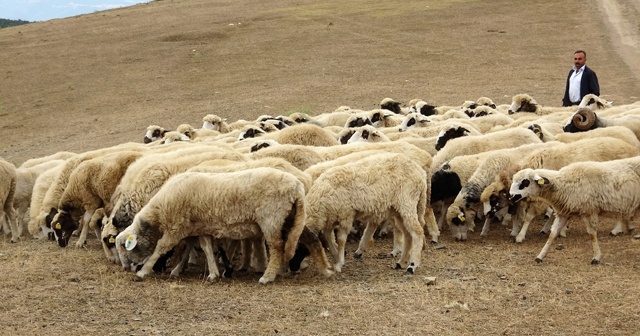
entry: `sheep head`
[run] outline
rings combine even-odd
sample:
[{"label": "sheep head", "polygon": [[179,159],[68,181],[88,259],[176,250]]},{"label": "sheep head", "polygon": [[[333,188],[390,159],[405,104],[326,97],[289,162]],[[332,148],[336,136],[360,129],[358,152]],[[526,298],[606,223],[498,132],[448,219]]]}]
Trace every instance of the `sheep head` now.
[{"label": "sheep head", "polygon": [[587,131],[596,128],[597,115],[593,111],[588,108],[579,108],[577,112],[571,117],[571,121],[562,129],[566,132],[578,132]]}]

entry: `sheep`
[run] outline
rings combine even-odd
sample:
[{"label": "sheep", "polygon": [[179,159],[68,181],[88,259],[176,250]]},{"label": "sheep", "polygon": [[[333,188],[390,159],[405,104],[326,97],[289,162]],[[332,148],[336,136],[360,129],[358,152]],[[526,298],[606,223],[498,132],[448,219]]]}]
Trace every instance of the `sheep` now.
[{"label": "sheep", "polygon": [[65,160],[70,158],[76,155],[76,153],[67,151],[61,151],[50,155],[43,157],[31,159],[27,160],[21,164],[18,168],[28,168],[36,166],[48,161],[57,160]]},{"label": "sheep", "polygon": [[510,125],[515,121],[507,115],[497,113],[481,116],[478,115],[482,115],[482,106],[476,109],[477,112],[479,109],[479,113],[474,117],[463,121],[466,123],[471,125],[475,128],[480,132],[484,134],[497,130],[497,127]]},{"label": "sheep", "polygon": [[166,130],[162,127],[157,125],[151,125],[147,127],[147,130],[144,137],[144,143],[147,144],[157,140],[160,140],[168,130]]},{"label": "sheep", "polygon": [[443,121],[449,119],[470,119],[470,117],[463,111],[459,109],[450,109],[443,113],[438,115],[428,117],[433,121]]},{"label": "sheep", "polygon": [[313,124],[321,127],[334,126],[339,126],[343,127],[354,112],[348,111],[343,111],[339,112],[326,113],[315,116],[309,124]]},{"label": "sheep", "polygon": [[496,105],[490,98],[486,97],[481,97],[476,100],[477,105],[490,107],[492,109],[496,109]]},{"label": "sheep", "polygon": [[403,132],[407,130],[412,127],[428,127],[430,123],[432,123],[430,119],[423,115],[419,113],[408,113],[405,118],[401,125],[399,127],[398,131]]},{"label": "sheep", "polygon": [[395,127],[399,126],[403,122],[404,118],[402,117],[387,111],[378,109],[379,110],[372,110],[370,119],[372,123],[376,128]]},{"label": "sheep", "polygon": [[171,131],[165,133],[159,143],[160,144],[170,144],[175,142],[184,141],[191,141],[191,138],[184,134],[177,131]]},{"label": "sheep", "polygon": [[14,208],[16,211],[16,218],[17,236],[20,237],[25,230],[26,226],[24,222],[24,218],[30,205],[33,193],[35,183],[39,175],[40,175],[48,170],[62,164],[66,161],[59,159],[55,160],[45,161],[35,166],[25,167],[21,166],[16,169],[16,187],[14,195]]},{"label": "sheep", "polygon": [[613,102],[609,101],[606,101],[598,96],[594,94],[587,94],[582,98],[578,108],[588,108],[595,111],[595,110],[608,108],[611,107]]},{"label": "sheep", "polygon": [[631,129],[623,126],[615,126],[600,128],[596,128],[588,131],[575,133],[559,133],[553,134],[558,128],[561,130],[563,126],[558,124],[546,123],[548,124],[531,124],[528,128],[538,135],[544,142],[553,141],[557,141],[567,143],[589,138],[608,137],[617,138],[635,146],[640,148],[640,141],[636,136]]},{"label": "sheep", "polygon": [[16,222],[15,213],[13,205],[16,188],[16,168],[12,163],[8,162],[1,158],[0,159],[0,203],[2,204],[2,208],[0,211],[0,220],[4,220],[4,223],[8,223],[9,229],[8,231],[6,226],[3,226],[3,230],[7,233],[11,230],[11,242],[14,243],[18,241],[18,229],[16,226]]},{"label": "sheep", "polygon": [[409,109],[401,107],[401,103],[396,101],[391,98],[384,98],[380,103],[380,109],[388,110],[391,111],[396,114],[401,114],[405,115],[409,113]]},{"label": "sheep", "polygon": [[263,139],[271,139],[283,144],[294,144],[312,146],[334,146],[339,144],[339,143],[334,134],[316,125],[310,124],[300,124],[290,127],[288,127],[279,131],[264,135]]},{"label": "sheep", "polygon": [[445,146],[448,141],[452,139],[470,135],[474,136],[477,135],[482,135],[482,133],[469,125],[460,124],[456,123],[451,123],[441,130],[437,137],[435,147],[436,151],[440,150]]},{"label": "sheep", "polygon": [[543,143],[534,133],[527,129],[521,128],[515,128],[486,134],[477,136],[469,136],[458,138],[451,140],[447,146],[442,149],[434,156],[432,166],[436,169],[445,162],[450,160],[456,156],[474,154],[486,151],[507,148],[511,148],[526,144],[535,143]]},{"label": "sheep", "polygon": [[246,156],[223,148],[202,145],[191,148],[179,150],[161,154],[148,155],[132,164],[122,178],[121,183],[112,196],[113,208],[107,221],[117,228],[122,229],[130,225],[134,217],[167,180],[171,176],[183,172],[197,164],[212,159],[227,159],[237,161],[247,161]]},{"label": "sheep", "polygon": [[229,126],[226,122],[226,118],[222,118],[213,114],[209,114],[202,118],[203,123],[202,129],[214,130],[220,133],[228,133],[230,130]]},{"label": "sheep", "polygon": [[299,124],[302,123],[306,123],[310,122],[312,118],[307,114],[302,112],[294,112],[289,115],[289,117]]},{"label": "sheep", "polygon": [[[425,171],[416,163],[402,154],[392,153],[384,153],[328,169],[314,182],[306,197],[308,203],[307,226],[313,233],[322,233],[329,242],[329,247],[334,259],[334,269],[340,273],[344,264],[344,250],[347,236],[355,220],[377,224],[390,216],[396,218],[404,235],[404,249],[401,260],[396,264],[396,269],[407,263],[407,273],[411,275],[420,264],[420,255],[424,240],[423,225],[427,200],[428,185]],[[338,223],[336,236],[337,244],[330,239],[334,228],[334,223]]]},{"label": "sheep", "polygon": [[212,137],[220,135],[221,133],[215,130],[207,129],[203,129],[195,130],[191,125],[187,124],[182,124],[177,127],[176,131],[188,137],[189,139],[194,140],[200,137]]},{"label": "sheep", "polygon": [[495,108],[492,108],[488,106],[479,106],[474,109],[471,112],[470,118],[479,118],[491,115],[498,115],[505,116],[497,111]]},{"label": "sheep", "polygon": [[28,232],[35,238],[46,238],[50,235],[53,239],[53,231],[44,224],[40,225],[38,218],[45,196],[49,188],[52,186],[56,176],[58,176],[64,167],[64,164],[60,164],[40,174],[35,181],[33,187],[32,195],[30,199],[29,212],[29,221],[27,225]]},{"label": "sheep", "polygon": [[640,116],[626,116],[615,118],[608,118],[598,117],[596,113],[587,108],[580,108],[574,114],[569,121],[564,127],[564,131],[573,133],[578,132],[582,132],[594,129],[615,126],[623,126],[632,130],[636,136],[636,137],[640,139]]},{"label": "sheep", "polygon": [[[210,236],[217,238],[245,239],[263,235],[269,248],[270,255],[267,269],[259,280],[261,284],[272,282],[281,271],[283,261],[287,262],[293,257],[298,241],[304,229],[306,208],[303,185],[298,179],[287,173],[271,168],[258,168],[240,172],[214,174],[193,172],[179,174],[168,180],[166,184],[136,216],[132,225],[116,237],[116,244],[123,266],[128,267],[145,262],[143,266],[136,274],[139,279],[144,278],[162,254],[166,253],[183,239],[192,236]],[[204,247],[210,273],[207,279],[213,281],[218,275],[211,248]],[[326,270],[326,274],[331,274],[330,270]],[[211,193],[214,188],[217,192]]]},{"label": "sheep", "polygon": [[509,192],[513,201],[517,201],[526,197],[535,196],[542,198],[552,206],[557,215],[546,243],[535,260],[540,264],[548,252],[559,232],[571,217],[577,215],[583,218],[589,235],[591,239],[593,252],[592,264],[599,264],[602,255],[598,242],[597,235],[598,215],[603,214],[615,214],[627,223],[637,212],[640,202],[640,156],[630,158],[605,162],[580,162],[571,164],[558,170],[542,169],[524,169],[515,174]]},{"label": "sheep", "polygon": [[[526,168],[538,169],[541,168],[557,170],[574,162],[587,161],[594,161],[601,162],[632,157],[640,154],[639,148],[622,140],[614,138],[602,137],[604,138],[597,138],[585,139],[569,143],[562,143],[549,147],[536,150],[526,155],[509,169],[516,171]],[[529,222],[525,222],[522,228],[514,225],[511,236],[516,238],[516,242],[522,242],[528,228]],[[493,194],[495,195],[501,190],[494,190]]]},{"label": "sheep", "polygon": [[[406,142],[411,144],[427,152],[432,156],[434,156],[437,154],[437,150],[435,149],[435,145],[437,141],[437,137],[430,137],[426,138],[418,137],[407,136],[405,137],[401,137],[395,140],[397,142]],[[411,133],[413,132],[406,132],[403,134]]]},{"label": "sheep", "polygon": [[58,211],[53,217],[51,224],[60,247],[66,247],[73,232],[78,229],[78,221],[82,217],[84,223],[75,247],[83,247],[88,233],[90,220],[97,209],[102,208],[107,204],[128,167],[134,162],[143,156],[143,153],[136,151],[122,151],[84,161],[75,168],[69,177],[68,183],[61,197],[57,207]]},{"label": "sheep", "polygon": [[461,110],[461,106],[437,106],[431,105],[424,101],[420,100],[415,103],[416,104],[409,107],[409,113],[418,113],[427,116],[441,115],[452,109],[460,111],[464,116],[464,114]]},{"label": "sheep", "polygon": [[252,153],[248,156],[253,159],[259,159],[269,157],[277,157],[285,159],[297,168],[304,171],[311,166],[317,163],[324,161],[323,157],[315,150],[309,146],[285,144],[281,145],[272,140],[264,140],[266,141],[254,144],[251,149]]},{"label": "sheep", "polygon": [[[444,199],[456,196],[447,210],[446,220],[448,224],[453,224],[460,233],[459,240],[465,240],[469,222],[476,215],[475,210],[480,204],[481,194],[486,187],[491,184],[500,171],[506,169],[524,155],[531,152],[548,148],[558,144],[557,142],[527,144],[513,148],[484,152],[479,155],[456,157],[449,162],[450,167],[461,165],[465,168],[442,170],[435,173],[432,178],[432,186],[437,185],[439,198]],[[478,163],[477,168],[469,175],[470,168],[463,165],[475,162],[476,159]],[[487,234],[488,218],[483,229],[482,237]],[[464,227],[460,227],[464,223]]]},{"label": "sheep", "polygon": [[512,97],[512,103],[509,108],[509,114],[512,115],[521,112],[526,112],[533,113],[540,116],[557,112],[562,111],[572,111],[575,107],[543,107],[538,104],[530,95],[526,94],[519,94]]},{"label": "sheep", "polygon": [[391,141],[385,134],[374,127],[369,125],[365,126],[350,129],[354,132],[348,139],[347,143],[364,142],[389,142]]},{"label": "sheep", "polygon": [[349,128],[360,127],[366,125],[372,125],[371,116],[367,111],[363,112],[350,114],[344,125],[344,128]]}]

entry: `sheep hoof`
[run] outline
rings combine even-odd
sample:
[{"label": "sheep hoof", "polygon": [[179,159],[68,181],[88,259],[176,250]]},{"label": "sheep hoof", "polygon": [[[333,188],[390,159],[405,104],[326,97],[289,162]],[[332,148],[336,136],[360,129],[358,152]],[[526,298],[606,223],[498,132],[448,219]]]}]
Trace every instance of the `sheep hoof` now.
[{"label": "sheep hoof", "polygon": [[410,268],[407,268],[406,273],[408,275],[413,275],[414,273],[414,269],[412,267],[408,267]]},{"label": "sheep hoof", "polygon": [[266,284],[272,281],[271,279],[265,278],[264,276],[259,279],[259,283],[264,285],[265,284]]},{"label": "sheep hoof", "polygon": [[141,277],[137,275],[135,277],[134,275],[133,281],[135,282],[139,282],[143,281],[143,277]]},{"label": "sheep hoof", "polygon": [[539,234],[540,236],[544,236],[548,235],[548,232],[542,231],[540,231]]},{"label": "sheep hoof", "polygon": [[615,237],[619,235],[620,233],[621,232],[616,232],[612,231],[611,230],[610,235]]},{"label": "sheep hoof", "polygon": [[402,269],[402,267],[400,263],[396,263],[395,268],[396,270],[401,269]]},{"label": "sheep hoof", "polygon": [[354,254],[354,258],[360,259],[361,257],[362,259],[363,252],[359,251],[356,251]]},{"label": "sheep hoof", "polygon": [[542,258],[538,257],[536,257],[535,261],[538,263],[542,263],[543,259],[542,261]]},{"label": "sheep hoof", "polygon": [[12,243],[17,243],[17,239],[13,239],[13,238],[9,241]]},{"label": "sheep hoof", "polygon": [[596,265],[600,263],[600,260],[593,258],[595,259],[592,259],[591,263],[592,265]]}]

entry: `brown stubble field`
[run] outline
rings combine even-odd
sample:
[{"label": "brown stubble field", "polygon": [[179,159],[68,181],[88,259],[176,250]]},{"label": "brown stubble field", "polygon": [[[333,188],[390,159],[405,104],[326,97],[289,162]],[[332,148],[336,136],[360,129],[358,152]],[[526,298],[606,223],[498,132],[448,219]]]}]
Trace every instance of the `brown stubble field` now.
[{"label": "brown stubble field", "polygon": [[[0,156],[14,164],[62,150],[83,151],[130,141],[140,141],[149,123],[171,128],[186,122],[198,127],[204,114],[215,113],[231,120],[301,111],[316,114],[344,105],[360,108],[374,108],[384,96],[406,101],[418,97],[437,104],[458,104],[486,95],[498,103],[508,103],[514,94],[529,93],[543,105],[559,105],[574,49],[588,50],[588,63],[599,75],[602,95],[618,104],[640,100],[639,71],[623,62],[630,50],[620,47],[596,1],[480,1],[462,0],[424,1],[304,1],[278,0],[261,3],[246,1],[163,0],[126,8],[0,30]],[[0,334],[198,334],[209,333],[306,335],[485,334],[636,334],[640,328],[638,245],[632,234],[609,238],[612,221],[605,218],[600,230],[603,264],[590,266],[591,245],[581,222],[572,220],[568,238],[562,238],[540,266],[533,260],[546,239],[537,235],[540,225],[533,226],[523,245],[509,242],[507,228],[495,227],[485,240],[473,232],[466,243],[455,243],[445,231],[440,241],[446,249],[427,249],[416,275],[410,277],[392,269],[393,260],[384,256],[391,248],[391,239],[378,240],[360,261],[351,257],[356,245],[351,242],[344,272],[331,279],[323,279],[312,268],[296,276],[287,275],[266,286],[260,286],[256,274],[237,274],[233,279],[206,284],[203,265],[191,266],[179,280],[168,280],[167,275],[151,276],[143,282],[132,282],[134,276],[107,262],[96,239],[90,238],[86,249],[60,248],[53,243],[25,239],[16,245],[0,240]],[[619,13],[625,17],[637,17],[638,6],[626,4]],[[437,276],[436,285],[426,286],[427,276]]]}]

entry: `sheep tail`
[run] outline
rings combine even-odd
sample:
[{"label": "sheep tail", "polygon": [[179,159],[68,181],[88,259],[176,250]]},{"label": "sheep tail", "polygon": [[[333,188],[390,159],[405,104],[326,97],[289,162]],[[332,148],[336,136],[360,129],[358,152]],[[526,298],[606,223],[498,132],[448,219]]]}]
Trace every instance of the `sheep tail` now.
[{"label": "sheep tail", "polygon": [[304,197],[304,191],[301,195],[292,205],[292,209],[284,224],[282,232],[283,236],[283,240],[285,240],[284,261],[288,263],[293,257],[296,251],[299,239],[305,226],[306,218],[306,205]]}]

